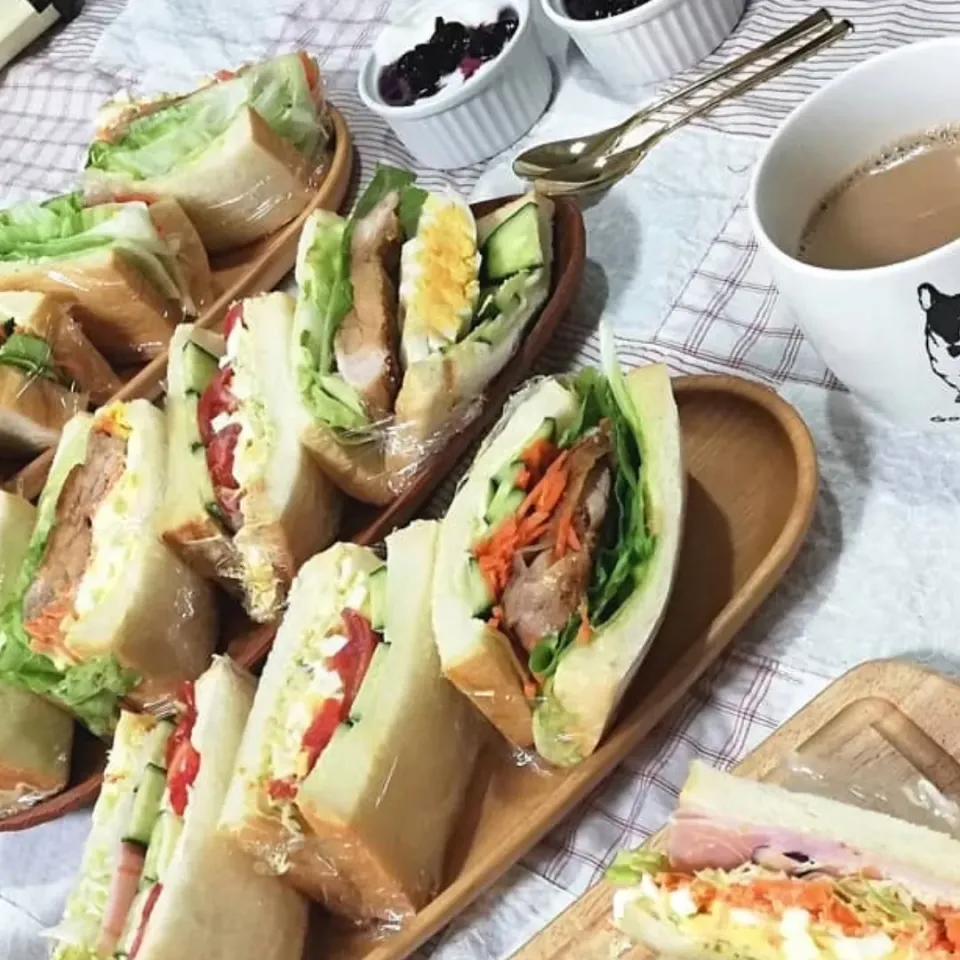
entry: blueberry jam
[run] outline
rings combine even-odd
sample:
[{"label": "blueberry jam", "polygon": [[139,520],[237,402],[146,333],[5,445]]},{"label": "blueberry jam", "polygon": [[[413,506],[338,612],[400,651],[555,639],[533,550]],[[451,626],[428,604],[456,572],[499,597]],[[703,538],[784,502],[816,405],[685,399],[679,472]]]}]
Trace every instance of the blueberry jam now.
[{"label": "blueberry jam", "polygon": [[565,0],[566,11],[572,19],[581,20],[596,20],[603,19],[621,14],[645,5],[650,0]]},{"label": "blueberry jam", "polygon": [[433,34],[427,42],[417,45],[381,71],[378,87],[380,96],[385,103],[394,106],[406,106],[438,93],[445,78],[459,70],[465,80],[470,78],[482,64],[496,58],[519,27],[519,16],[511,7],[500,9],[496,21],[471,27],[455,21],[446,21],[441,17],[436,18]]}]

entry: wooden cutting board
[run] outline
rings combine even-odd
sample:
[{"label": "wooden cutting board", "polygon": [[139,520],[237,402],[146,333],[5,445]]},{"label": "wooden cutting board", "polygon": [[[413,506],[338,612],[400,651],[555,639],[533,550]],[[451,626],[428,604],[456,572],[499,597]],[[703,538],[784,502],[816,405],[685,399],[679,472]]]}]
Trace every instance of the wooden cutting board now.
[{"label": "wooden cutting board", "polygon": [[[812,791],[810,780],[803,778],[803,789],[865,806],[879,805],[869,799],[885,792],[889,799],[882,811],[913,819],[917,809],[890,807],[899,794],[898,785],[923,776],[946,795],[960,796],[960,685],[924,668],[898,661],[872,661],[855,668],[829,687],[752,752],[734,770],[737,775],[800,788],[794,772],[796,761],[809,763],[813,768],[848,771],[849,783],[862,789],[868,800],[837,792],[826,784]],[[648,960],[650,953],[632,945],[611,923],[613,887],[601,881],[514,956],[514,960]],[[796,758],[793,768],[784,761],[792,755]]]}]

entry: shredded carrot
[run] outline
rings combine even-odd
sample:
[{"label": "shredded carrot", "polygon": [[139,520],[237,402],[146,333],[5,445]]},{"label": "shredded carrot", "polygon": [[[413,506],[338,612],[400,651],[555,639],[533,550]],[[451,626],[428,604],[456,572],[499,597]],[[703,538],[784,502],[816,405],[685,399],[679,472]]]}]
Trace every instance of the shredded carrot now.
[{"label": "shredded carrot", "polygon": [[545,439],[538,439],[525,450],[520,459],[531,473],[541,473],[557,455],[558,451],[554,444]]},{"label": "shredded carrot", "polygon": [[593,631],[589,621],[588,610],[586,598],[581,598],[579,606],[580,624],[576,636],[575,641],[579,646],[587,645],[591,640]]},{"label": "shredded carrot", "polygon": [[527,699],[534,699],[538,693],[538,685],[533,681],[528,680],[524,682],[523,689],[524,694]]},{"label": "shredded carrot", "polygon": [[524,467],[518,472],[513,484],[519,489],[526,491],[529,489],[530,483],[532,478],[532,474],[529,468]]},{"label": "shredded carrot", "polygon": [[960,951],[960,912],[943,912],[941,916],[944,926],[944,934],[946,939],[955,952]]}]

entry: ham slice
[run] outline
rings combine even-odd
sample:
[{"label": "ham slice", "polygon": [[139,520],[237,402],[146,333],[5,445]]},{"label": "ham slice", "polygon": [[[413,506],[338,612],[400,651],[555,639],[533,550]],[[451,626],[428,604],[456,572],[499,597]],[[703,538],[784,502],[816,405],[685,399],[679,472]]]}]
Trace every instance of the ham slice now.
[{"label": "ham slice", "polygon": [[145,858],[145,851],[137,844],[121,841],[119,854],[109,890],[107,903],[96,948],[97,953],[106,956],[112,956],[114,950],[123,933],[129,911],[136,896]]}]

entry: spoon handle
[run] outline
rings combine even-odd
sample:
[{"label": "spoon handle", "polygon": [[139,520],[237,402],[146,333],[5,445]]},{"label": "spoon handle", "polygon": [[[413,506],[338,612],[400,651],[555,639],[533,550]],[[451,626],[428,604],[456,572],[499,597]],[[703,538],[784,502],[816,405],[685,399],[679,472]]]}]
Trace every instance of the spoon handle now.
[{"label": "spoon handle", "polygon": [[763,84],[832,44],[855,29],[851,21],[844,19],[835,24],[831,29],[805,44],[783,58],[744,80],[715,95],[664,126],[654,133],[635,149],[644,148],[644,153],[651,147],[673,131],[710,112],[723,103],[736,98]]},{"label": "spoon handle", "polygon": [[827,8],[821,8],[813,14],[757,47],[706,74],[697,80],[662,98],[642,108],[622,123],[600,135],[582,156],[594,156],[614,151],[631,131],[665,108],[683,100],[718,81],[726,78],[778,51],[823,25],[834,22],[832,15]]}]

